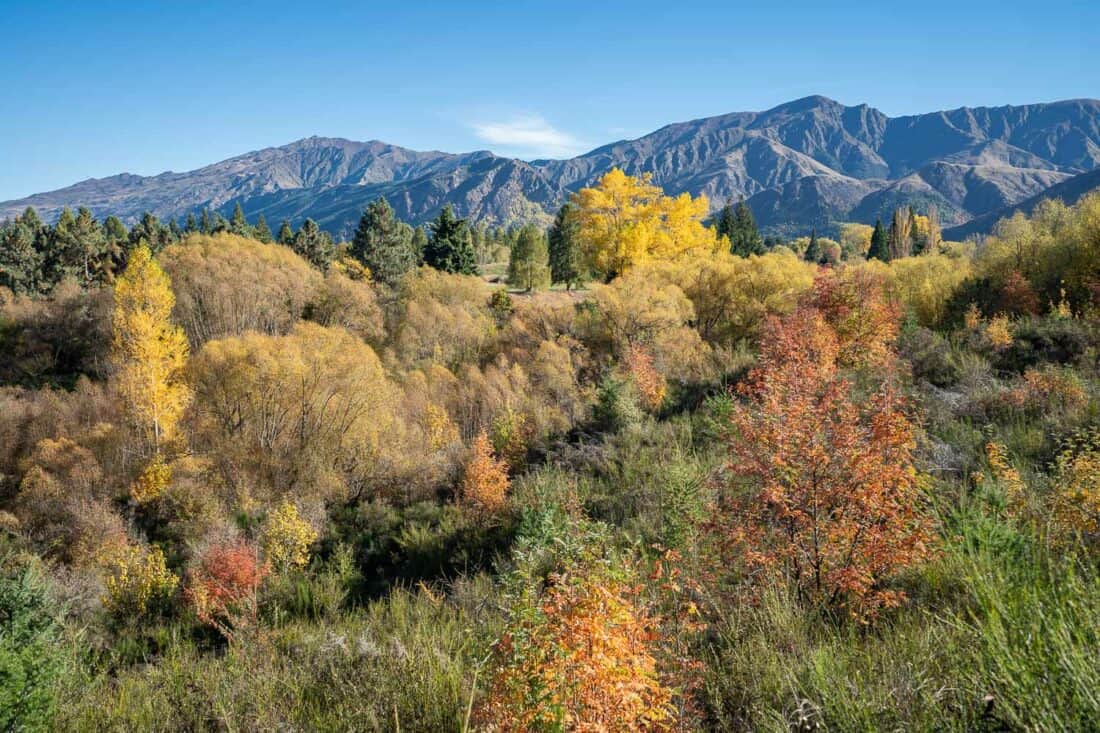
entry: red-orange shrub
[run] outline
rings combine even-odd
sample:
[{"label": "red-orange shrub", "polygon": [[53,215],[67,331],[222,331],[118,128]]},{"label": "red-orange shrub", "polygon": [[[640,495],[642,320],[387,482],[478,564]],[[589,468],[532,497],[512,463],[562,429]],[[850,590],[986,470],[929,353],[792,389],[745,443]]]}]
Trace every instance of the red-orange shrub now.
[{"label": "red-orange shrub", "polygon": [[652,356],[648,350],[640,344],[635,343],[629,346],[625,359],[625,365],[637,389],[643,406],[650,411],[656,411],[663,405],[667,392],[667,386],[665,378],[655,369]]},{"label": "red-orange shrub", "polygon": [[228,638],[252,625],[256,620],[258,591],[269,571],[268,567],[261,562],[257,548],[247,541],[238,539],[214,544],[207,548],[189,574],[187,597],[200,620],[217,629]]},{"label": "red-orange shrub", "polygon": [[921,509],[917,474],[913,464],[914,432],[903,401],[888,384],[858,404],[852,397],[850,383],[839,373],[840,341],[822,313],[805,307],[783,321],[772,321],[763,342],[760,364],[742,389],[748,403],[735,405],[731,418],[732,475],[742,493],[729,499],[732,538],[752,570],[787,576],[805,602],[843,608],[860,619],[872,616],[878,608],[899,604],[902,593],[885,589],[882,582],[893,573],[926,557],[932,532]]}]

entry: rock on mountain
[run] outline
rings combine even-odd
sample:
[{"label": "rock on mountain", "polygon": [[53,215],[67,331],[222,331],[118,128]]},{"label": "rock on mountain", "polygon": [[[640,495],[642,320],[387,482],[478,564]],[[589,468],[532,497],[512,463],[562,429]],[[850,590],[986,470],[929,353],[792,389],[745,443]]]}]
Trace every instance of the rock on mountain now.
[{"label": "rock on mountain", "polygon": [[250,219],[262,212],[272,225],[286,217],[296,224],[309,216],[337,235],[349,235],[366,202],[385,194],[401,217],[416,223],[430,219],[447,203],[460,215],[492,223],[546,221],[569,193],[590,184],[616,165],[631,174],[648,173],[669,193],[707,194],[715,209],[727,199],[746,198],[764,227],[797,231],[848,220],[871,222],[908,202],[923,210],[934,204],[945,223],[958,225],[1022,202],[1100,165],[1100,100],[1076,100],[1020,106],[970,108],[893,118],[867,105],[849,106],[815,95],[760,112],[741,112],[668,125],[640,138],[613,143],[568,160],[520,161],[482,151],[460,154],[415,151],[383,143],[316,137],[239,156],[190,172],[143,177],[128,174],[85,181],[60,190],[0,204],[0,218],[12,216],[31,204],[49,221],[65,206],[87,206],[99,217],[112,213],[132,222],[147,210],[163,218],[179,217],[207,206],[227,213],[239,202]]}]

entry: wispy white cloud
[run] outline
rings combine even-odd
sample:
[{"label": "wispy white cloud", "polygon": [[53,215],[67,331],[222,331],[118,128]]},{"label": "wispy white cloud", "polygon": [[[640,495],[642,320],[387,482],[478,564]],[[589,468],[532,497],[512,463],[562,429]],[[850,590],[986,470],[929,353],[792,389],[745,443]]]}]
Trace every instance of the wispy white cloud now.
[{"label": "wispy white cloud", "polygon": [[498,146],[497,152],[503,152],[522,157],[538,158],[543,157],[567,157],[575,155],[585,150],[585,144],[574,136],[556,128],[538,114],[511,118],[506,121],[474,123],[471,126],[477,137],[491,145]]}]

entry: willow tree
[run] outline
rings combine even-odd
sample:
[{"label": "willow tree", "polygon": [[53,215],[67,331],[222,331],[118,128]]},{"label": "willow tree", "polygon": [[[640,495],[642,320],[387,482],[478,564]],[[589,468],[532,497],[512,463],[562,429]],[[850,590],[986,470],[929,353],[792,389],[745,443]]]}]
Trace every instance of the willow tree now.
[{"label": "willow tree", "polygon": [[675,197],[665,196],[661,188],[652,184],[650,174],[632,178],[616,167],[601,178],[594,187],[581,189],[570,199],[576,208],[579,225],[579,240],[588,264],[608,281],[632,267],[649,261],[673,259],[687,253],[713,253],[719,244],[714,229],[703,226],[702,220],[708,209],[706,196],[694,198],[685,193]]},{"label": "willow tree", "polygon": [[168,276],[153,259],[149,248],[142,244],[131,252],[126,270],[117,280],[114,290],[113,335],[112,357],[116,367],[116,385],[132,421],[158,455],[164,443],[174,436],[179,419],[190,398],[190,390],[182,378],[188,355],[188,344],[182,329],[170,320],[175,301]]}]

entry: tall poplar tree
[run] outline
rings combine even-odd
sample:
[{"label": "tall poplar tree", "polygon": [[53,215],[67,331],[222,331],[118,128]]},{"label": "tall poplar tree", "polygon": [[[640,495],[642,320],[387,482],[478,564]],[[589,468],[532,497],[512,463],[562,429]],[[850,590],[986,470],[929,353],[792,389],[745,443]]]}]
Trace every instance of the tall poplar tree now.
[{"label": "tall poplar tree", "polygon": [[127,267],[114,286],[112,358],[116,367],[115,381],[124,405],[135,427],[151,445],[154,453],[159,454],[164,444],[174,436],[179,419],[190,398],[190,390],[183,375],[188,355],[188,344],[182,329],[170,320],[175,300],[168,277],[156,262],[147,246],[139,245],[130,254]]}]

